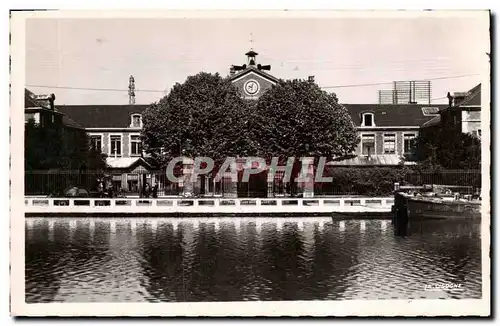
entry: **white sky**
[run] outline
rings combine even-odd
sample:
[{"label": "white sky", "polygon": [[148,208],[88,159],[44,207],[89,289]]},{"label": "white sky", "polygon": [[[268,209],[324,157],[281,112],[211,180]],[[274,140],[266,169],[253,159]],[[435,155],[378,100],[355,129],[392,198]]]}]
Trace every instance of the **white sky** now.
[{"label": "white sky", "polygon": [[[132,73],[136,82],[136,104],[147,104],[158,100],[167,93],[176,82],[183,82],[187,76],[203,71],[227,75],[231,64],[246,64],[244,53],[250,49],[250,34],[253,34],[253,49],[258,52],[257,63],[272,65],[271,74],[279,78],[305,78],[313,74],[319,86],[330,86],[390,82],[394,80],[407,80],[437,78],[481,73],[481,67],[489,59],[485,53],[489,51],[488,20],[478,17],[447,18],[439,17],[392,19],[343,18],[287,19],[188,19],[28,19],[26,24],[26,87],[36,93],[56,93],[56,104],[128,104],[128,78]],[[389,89],[391,84],[327,89],[337,93],[341,103],[377,103],[379,89]],[[440,98],[433,103],[446,103],[445,95],[449,91],[466,91],[481,81],[481,75],[432,81],[432,98]],[[57,86],[62,87],[123,89],[123,92],[34,87],[28,85]],[[162,92],[141,92],[141,90],[158,90]]]}]

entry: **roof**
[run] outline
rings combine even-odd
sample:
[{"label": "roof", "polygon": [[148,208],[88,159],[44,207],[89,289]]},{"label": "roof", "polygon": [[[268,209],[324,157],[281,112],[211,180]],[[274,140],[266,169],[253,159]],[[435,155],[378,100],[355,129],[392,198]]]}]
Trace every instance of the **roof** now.
[{"label": "roof", "polygon": [[[44,100],[41,100],[40,101],[40,96],[35,95],[35,94],[27,89],[25,89],[25,108],[26,112],[34,110],[42,110],[47,111],[47,110],[51,111],[50,107],[48,107]],[[56,108],[54,108],[54,113],[62,115],[62,121],[63,125],[72,128],[82,129],[83,128],[79,123],[75,122],[72,118],[60,111]],[[41,97],[43,99],[44,96]]]},{"label": "roof", "polygon": [[459,106],[468,105],[468,106],[475,105],[480,106],[481,104],[481,83],[480,83],[466,93],[467,94],[465,98],[462,101],[455,105],[455,106]]},{"label": "roof", "polygon": [[25,108],[36,107],[41,107],[43,106],[39,103],[37,101],[34,97],[34,93],[33,93],[27,89],[25,89]]},{"label": "roof", "polygon": [[257,67],[253,66],[248,66],[246,69],[238,73],[231,76],[230,75],[230,80],[233,81],[242,77],[251,72],[253,72],[260,76],[264,78],[272,81],[278,84],[279,80],[279,79],[275,77],[270,74],[258,69]]},{"label": "roof", "polygon": [[[128,128],[130,124],[130,116],[135,113],[142,114],[149,105],[64,105],[60,106],[56,106],[56,110],[65,114],[72,123],[85,128]],[[389,126],[420,126],[436,118],[435,116],[425,116],[422,111],[422,107],[427,107],[427,105],[416,104],[396,105],[389,104],[385,105],[375,104],[343,104],[349,112],[353,121],[357,127],[361,125],[361,115],[365,112],[369,112],[374,114],[375,125],[380,127]],[[246,74],[250,71],[255,71],[260,74],[266,74],[253,68],[245,70]],[[446,105],[432,105],[433,107],[446,108]]]},{"label": "roof", "polygon": [[401,156],[394,154],[387,154],[383,155],[372,155],[368,158],[367,156],[355,156],[347,159],[341,160],[331,161],[325,164],[328,166],[396,166],[401,164]]},{"label": "roof", "polygon": [[56,109],[65,114],[73,120],[85,128],[125,128],[129,127],[131,121],[130,116],[135,113],[143,114],[143,111],[150,105],[64,105],[60,106],[56,106]]},{"label": "roof", "polygon": [[150,168],[151,166],[144,158],[140,157],[121,157],[117,158],[111,157],[107,157],[106,160],[107,165],[111,167],[112,168],[117,168],[124,169],[129,168],[138,163],[143,163],[140,165],[145,165],[145,166]]},{"label": "roof", "polygon": [[439,125],[441,121],[441,115],[437,116],[436,116],[430,120],[423,124],[422,125],[421,127],[424,128]]},{"label": "roof", "polygon": [[436,117],[434,116],[425,116],[422,111],[422,107],[431,107],[446,108],[448,105],[433,105],[411,104],[342,104],[348,110],[355,125],[360,127],[361,123],[361,117],[363,113],[373,113],[375,126],[381,126],[385,127],[392,126],[419,126]]},{"label": "roof", "polygon": [[67,127],[80,129],[84,128],[82,126],[69,117],[67,115],[63,114],[62,121],[63,125]]}]

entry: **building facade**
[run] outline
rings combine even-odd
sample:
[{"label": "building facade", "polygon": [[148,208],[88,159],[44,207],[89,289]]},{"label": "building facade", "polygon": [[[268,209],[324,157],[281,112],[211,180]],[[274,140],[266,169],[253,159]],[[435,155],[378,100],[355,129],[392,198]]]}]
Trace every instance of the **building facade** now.
[{"label": "building facade", "polygon": [[456,92],[452,94],[448,93],[449,104],[441,109],[436,117],[422,125],[422,132],[429,133],[431,134],[435,129],[445,129],[457,135],[462,133],[481,138],[481,84],[478,85],[466,92]]},{"label": "building facade", "polygon": [[[82,125],[91,137],[92,145],[108,155],[107,162],[112,172],[115,185],[124,191],[135,192],[146,182],[159,181],[152,172],[157,170],[144,154],[141,148],[140,134],[142,127],[142,114],[149,105],[128,104],[126,105],[67,105],[57,106],[57,109]],[[439,112],[447,105],[395,104],[343,104],[347,109],[359,132],[360,142],[352,158],[327,163],[338,166],[396,166],[401,164],[403,158],[410,154],[414,139],[418,136],[421,126],[439,116]],[[229,79],[240,91],[242,97],[250,101],[257,99],[280,80],[270,74],[271,66],[257,63],[257,53],[252,50],[246,53],[247,59],[246,65],[231,65]],[[203,193],[217,194],[217,190],[224,186],[213,185],[201,186]],[[173,194],[181,190],[172,186],[170,190]],[[160,180],[160,187],[166,186],[166,182],[162,185],[163,180]],[[230,188],[235,189],[234,185]]]},{"label": "building facade", "polygon": [[153,183],[151,172],[155,169],[143,151],[140,137],[142,126],[142,113],[149,105],[130,105],[63,105],[57,107],[59,111],[63,112],[77,121],[84,127],[90,138],[91,146],[107,155],[106,162],[109,167],[109,172],[112,176],[114,187],[124,192],[139,193],[145,183]]}]

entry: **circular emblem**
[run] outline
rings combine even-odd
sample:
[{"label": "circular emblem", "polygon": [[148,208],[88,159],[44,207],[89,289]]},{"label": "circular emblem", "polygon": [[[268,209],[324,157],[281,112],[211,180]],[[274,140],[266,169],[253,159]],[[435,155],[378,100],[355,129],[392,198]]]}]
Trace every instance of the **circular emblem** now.
[{"label": "circular emblem", "polygon": [[249,95],[253,95],[257,94],[260,88],[260,86],[258,82],[254,80],[250,80],[245,83],[244,88],[245,92]]}]

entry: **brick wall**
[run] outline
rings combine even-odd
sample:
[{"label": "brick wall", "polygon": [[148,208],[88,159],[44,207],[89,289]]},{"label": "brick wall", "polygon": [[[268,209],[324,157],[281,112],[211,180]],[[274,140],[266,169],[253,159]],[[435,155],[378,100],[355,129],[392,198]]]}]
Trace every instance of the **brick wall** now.
[{"label": "brick wall", "polygon": [[[357,130],[362,140],[362,134],[375,134],[375,152],[371,153],[374,155],[380,155],[384,154],[384,134],[396,134],[396,154],[401,155],[403,154],[404,147],[404,134],[413,134],[418,137],[418,129],[402,130],[393,130],[365,129]],[[361,140],[355,151],[356,155],[362,155],[362,142]]]}]

